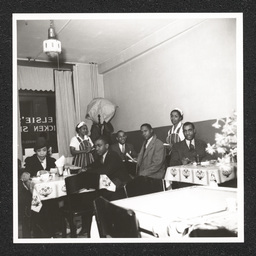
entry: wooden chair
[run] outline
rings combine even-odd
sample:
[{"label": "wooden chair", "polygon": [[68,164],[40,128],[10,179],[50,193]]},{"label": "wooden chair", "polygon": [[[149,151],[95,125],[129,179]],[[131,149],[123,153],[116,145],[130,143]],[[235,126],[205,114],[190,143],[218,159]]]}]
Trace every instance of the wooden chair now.
[{"label": "wooden chair", "polygon": [[163,180],[161,179],[157,179],[145,176],[138,176],[136,177],[125,185],[124,189],[127,197],[132,197],[142,195],[159,192],[164,191],[165,191],[165,185]]},{"label": "wooden chair", "polygon": [[95,215],[99,233],[101,238],[135,238],[140,237],[139,227],[134,211],[125,209],[117,206],[111,203],[107,200],[102,197],[98,197],[94,202]]},{"label": "wooden chair", "polygon": [[98,197],[98,198],[94,200],[94,204],[95,214],[99,234],[101,238],[141,238],[141,233],[144,233],[153,237],[158,237],[158,235],[148,230],[139,227],[138,221],[137,221],[135,212],[133,210],[127,209],[117,206],[109,201],[102,197]]},{"label": "wooden chair", "polygon": [[[74,216],[81,216],[85,217],[88,221],[87,226],[87,232],[89,236],[90,230],[91,220],[93,213],[93,200],[98,197],[98,192],[97,190],[99,186],[99,175],[92,173],[83,172],[66,178],[65,179],[66,189],[67,195],[65,199],[64,206],[62,210],[62,237],[66,237],[66,224],[65,217],[68,221],[70,226],[71,233],[71,237],[76,237],[76,228],[74,222]],[[83,189],[95,189],[95,191],[81,193]]]}]

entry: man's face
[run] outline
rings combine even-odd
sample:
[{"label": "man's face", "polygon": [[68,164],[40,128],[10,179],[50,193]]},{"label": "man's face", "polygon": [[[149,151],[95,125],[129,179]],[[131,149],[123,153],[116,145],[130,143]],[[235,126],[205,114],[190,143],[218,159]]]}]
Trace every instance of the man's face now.
[{"label": "man's face", "polygon": [[101,140],[97,140],[95,143],[95,147],[97,154],[101,156],[105,154],[107,151],[109,147],[109,144],[108,144]]},{"label": "man's face", "polygon": [[191,126],[193,125],[185,125],[187,126],[183,126],[183,132],[186,140],[193,140],[195,136],[195,129]]},{"label": "man's face", "polygon": [[151,136],[152,138],[153,130],[154,129],[150,129],[146,126],[142,126],[141,129],[142,135],[147,141]]},{"label": "man's face", "polygon": [[116,138],[119,143],[123,145],[124,144],[125,144],[127,136],[126,136],[124,132],[120,132],[118,133]]}]

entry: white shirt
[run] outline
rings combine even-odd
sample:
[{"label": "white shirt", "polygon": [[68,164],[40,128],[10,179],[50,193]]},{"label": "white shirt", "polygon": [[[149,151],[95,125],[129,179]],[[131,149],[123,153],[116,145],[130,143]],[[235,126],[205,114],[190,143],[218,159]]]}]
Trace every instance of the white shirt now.
[{"label": "white shirt", "polygon": [[[190,148],[190,140],[186,140],[186,145],[187,143],[188,148]],[[191,142],[191,143],[195,148],[195,143],[194,138]]]},{"label": "white shirt", "polygon": [[108,151],[106,152],[102,155],[102,160],[104,164],[106,156],[108,152]]},{"label": "white shirt", "polygon": [[148,140],[145,147],[146,149],[153,138],[153,136],[149,139]]},{"label": "white shirt", "polygon": [[91,140],[89,136],[85,135],[84,138],[82,138],[80,136],[78,135],[77,135],[73,137],[70,142],[70,146],[75,148],[75,150],[79,150],[79,147],[80,143],[77,138],[78,137],[79,137],[82,139],[80,140],[88,140],[91,145],[92,146],[93,146],[93,142]]},{"label": "white shirt", "polygon": [[46,168],[46,158],[43,160],[41,160],[38,158],[41,163],[42,166],[45,171]]},{"label": "white shirt", "polygon": [[125,151],[125,144],[121,145],[123,144],[118,143],[119,145],[120,151],[123,152],[122,149],[124,146],[124,153]]}]

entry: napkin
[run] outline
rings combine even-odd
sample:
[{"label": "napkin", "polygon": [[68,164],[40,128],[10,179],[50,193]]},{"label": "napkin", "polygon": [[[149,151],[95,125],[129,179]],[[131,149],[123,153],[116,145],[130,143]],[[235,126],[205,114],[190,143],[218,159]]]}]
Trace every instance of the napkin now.
[{"label": "napkin", "polygon": [[106,189],[110,191],[115,192],[116,188],[116,185],[110,180],[108,176],[103,174],[104,175],[100,175],[99,185],[99,189]]},{"label": "napkin", "polygon": [[65,157],[62,155],[60,158],[55,161],[55,165],[58,167],[63,167],[65,163]]}]

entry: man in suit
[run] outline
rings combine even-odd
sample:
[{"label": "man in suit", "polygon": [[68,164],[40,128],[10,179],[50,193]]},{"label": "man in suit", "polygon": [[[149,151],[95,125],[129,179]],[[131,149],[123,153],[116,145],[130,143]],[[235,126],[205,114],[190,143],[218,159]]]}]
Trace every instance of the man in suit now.
[{"label": "man in suit", "polygon": [[94,145],[95,145],[96,152],[99,157],[94,163],[89,166],[87,171],[107,175],[110,180],[115,184],[117,190],[122,187],[131,179],[125,168],[125,167],[121,159],[116,152],[109,150],[109,144],[108,140],[105,136],[101,136],[96,140]]},{"label": "man in suit", "polygon": [[[136,175],[136,162],[137,154],[132,144],[126,143],[127,136],[124,131],[121,130],[117,132],[117,134],[116,139],[118,143],[111,145],[110,149],[118,154],[125,166],[128,173],[133,177]],[[126,155],[128,154],[135,160],[134,162]]]},{"label": "man in suit", "polygon": [[196,162],[198,157],[199,157],[200,161],[210,159],[211,157],[207,154],[205,150],[207,146],[205,142],[201,140],[195,138],[196,131],[195,128],[194,124],[190,122],[186,122],[183,126],[183,131],[185,138],[184,140],[175,144],[174,144],[171,155],[170,164],[168,165],[172,166],[183,165],[187,164],[191,162]]},{"label": "man in suit", "polygon": [[164,146],[162,141],[157,138],[150,124],[146,123],[141,125],[140,129],[142,133],[142,135],[145,139],[137,159],[137,174],[141,176],[148,176],[154,178],[161,179],[164,177],[165,171],[165,160],[166,154]]},{"label": "man in suit", "polygon": [[126,143],[127,137],[127,136],[124,131],[120,130],[117,133],[116,139],[118,143],[111,145],[111,150],[116,152],[122,160],[123,162],[127,160],[126,152],[127,153],[133,158],[136,158],[137,156],[137,154],[135,150],[134,149],[133,145]]}]

